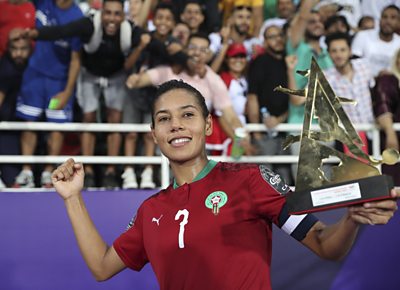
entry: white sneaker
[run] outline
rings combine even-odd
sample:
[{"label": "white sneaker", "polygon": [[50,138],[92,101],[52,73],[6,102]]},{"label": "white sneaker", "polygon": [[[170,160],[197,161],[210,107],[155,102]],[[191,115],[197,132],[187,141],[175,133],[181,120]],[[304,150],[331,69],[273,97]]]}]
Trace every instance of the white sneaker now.
[{"label": "white sneaker", "polygon": [[33,173],[31,170],[22,170],[16,178],[15,181],[15,185],[16,187],[27,188],[33,188],[35,187]]},{"label": "white sneaker", "polygon": [[51,177],[51,173],[48,171],[43,171],[41,175],[41,186],[44,188],[49,188],[53,187]]},{"label": "white sneaker", "polygon": [[152,189],[156,187],[155,183],[153,181],[153,171],[151,168],[147,168],[142,172],[141,177],[140,188]]},{"label": "white sneaker", "polygon": [[122,187],[124,189],[133,189],[138,188],[138,185],[136,176],[134,171],[133,168],[127,168],[123,173],[121,177],[122,177],[123,182]]}]

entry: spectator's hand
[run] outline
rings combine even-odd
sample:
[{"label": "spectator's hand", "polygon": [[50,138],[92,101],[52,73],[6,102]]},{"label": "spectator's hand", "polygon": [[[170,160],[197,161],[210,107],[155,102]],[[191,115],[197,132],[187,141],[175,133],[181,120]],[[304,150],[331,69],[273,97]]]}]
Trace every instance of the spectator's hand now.
[{"label": "spectator's hand", "polygon": [[18,33],[18,37],[21,38],[27,38],[36,39],[38,36],[38,30],[34,28],[33,29],[27,28],[23,30],[20,30]]},{"label": "spectator's hand", "polygon": [[400,193],[393,188],[390,195],[394,198],[380,201],[372,202],[368,202],[358,206],[349,207],[349,217],[355,222],[361,224],[368,224],[372,225],[381,224],[386,224],[392,218],[394,214],[397,209],[397,204],[396,200],[400,197]]},{"label": "spectator's hand", "polygon": [[84,181],[84,171],[82,163],[77,163],[71,158],[65,162],[54,170],[52,174],[52,182],[54,187],[61,197],[65,200],[69,199],[70,197],[79,195],[83,187]]},{"label": "spectator's hand", "polygon": [[151,35],[147,33],[145,33],[141,35],[140,40],[139,46],[142,50],[147,47],[148,43],[149,44],[151,40]]},{"label": "spectator's hand", "polygon": [[139,74],[132,74],[127,78],[126,82],[126,86],[131,89],[135,88],[136,87],[138,82],[139,82],[140,76]]},{"label": "spectator's hand", "polygon": [[57,101],[57,105],[55,108],[51,108],[55,110],[60,110],[64,108],[67,103],[69,99],[72,94],[71,92],[67,91],[63,91],[54,96],[53,97],[52,99],[56,99],[58,102]]},{"label": "spectator's hand", "polygon": [[295,68],[297,64],[297,56],[295,55],[289,55],[285,57],[285,61],[287,66],[287,68],[289,71],[293,71]]},{"label": "spectator's hand", "polygon": [[252,135],[254,140],[261,140],[262,138],[262,133],[258,132],[253,132]]},{"label": "spectator's hand", "polygon": [[222,27],[220,31],[220,32],[222,43],[227,44],[229,40],[229,38],[231,31],[231,26],[229,25]]},{"label": "spectator's hand", "polygon": [[279,118],[275,116],[271,116],[273,115],[269,116],[265,118],[264,119],[264,125],[268,128],[270,129],[275,127],[280,124]]},{"label": "spectator's hand", "polygon": [[244,150],[244,155],[251,156],[251,155],[255,155],[257,151],[255,146],[251,144],[250,139],[251,138],[245,138],[241,140],[240,143]]},{"label": "spectator's hand", "polygon": [[166,48],[168,53],[168,54],[173,55],[183,50],[183,46],[179,43],[175,42],[172,42],[168,44]]}]

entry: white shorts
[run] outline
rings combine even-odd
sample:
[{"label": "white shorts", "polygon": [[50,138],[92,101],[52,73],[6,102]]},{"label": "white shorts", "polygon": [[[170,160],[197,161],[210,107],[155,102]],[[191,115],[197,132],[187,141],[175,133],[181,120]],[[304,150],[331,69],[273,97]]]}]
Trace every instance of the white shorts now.
[{"label": "white shorts", "polygon": [[79,106],[81,107],[84,113],[89,113],[98,110],[100,97],[103,93],[105,102],[106,108],[114,109],[118,111],[122,111],[123,105],[127,94],[127,90],[125,83],[127,76],[125,72],[119,72],[107,78],[93,75],[84,68],[81,68],[77,84],[77,98]]}]

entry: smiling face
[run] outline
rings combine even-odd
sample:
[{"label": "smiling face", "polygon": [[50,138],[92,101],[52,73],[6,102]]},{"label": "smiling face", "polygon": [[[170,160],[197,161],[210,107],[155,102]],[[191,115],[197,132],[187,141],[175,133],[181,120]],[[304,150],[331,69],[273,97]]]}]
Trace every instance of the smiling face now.
[{"label": "smiling face", "polygon": [[201,68],[205,66],[207,61],[207,56],[209,52],[209,41],[206,39],[200,37],[194,36],[190,38],[188,45],[185,51],[190,58],[196,62],[196,67]]},{"label": "smiling face", "polygon": [[171,33],[172,30],[175,24],[174,16],[172,12],[168,9],[158,9],[155,14],[153,21],[154,24],[156,28],[157,33],[161,36],[165,36]]},{"label": "smiling face", "polygon": [[203,110],[193,93],[185,89],[177,88],[168,91],[159,96],[155,102],[154,107],[152,135],[155,143],[159,145],[161,151],[171,162],[180,163],[193,162],[206,158],[205,147],[205,137],[212,134],[211,118],[209,114],[205,119]]},{"label": "smiling face", "polygon": [[199,5],[195,3],[190,3],[185,6],[185,7],[180,17],[181,17],[182,22],[186,23],[190,28],[192,32],[194,32],[198,31],[205,18],[200,5]]},{"label": "smiling face", "polygon": [[238,54],[238,55],[227,57],[227,64],[229,71],[233,72],[235,74],[241,75],[243,74],[247,64],[246,54]]},{"label": "smiling face", "polygon": [[105,1],[103,5],[103,7],[101,17],[103,27],[106,35],[112,36],[116,34],[119,30],[122,22],[123,22],[124,18],[124,14],[123,7],[122,3],[119,1]]}]

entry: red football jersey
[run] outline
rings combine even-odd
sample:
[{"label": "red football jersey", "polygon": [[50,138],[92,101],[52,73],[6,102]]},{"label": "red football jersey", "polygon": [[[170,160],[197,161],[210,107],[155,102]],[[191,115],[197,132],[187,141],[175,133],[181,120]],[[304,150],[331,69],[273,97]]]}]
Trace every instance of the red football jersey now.
[{"label": "red football jersey", "polygon": [[147,262],[151,263],[162,290],[168,289],[173,290],[181,289],[194,290],[217,289],[222,290],[245,289],[271,289],[270,280],[271,243],[272,223],[274,223],[296,238],[301,240],[316,221],[312,215],[290,216],[286,212],[284,195],[290,189],[279,177],[264,166],[228,163],[216,163],[211,162],[207,166],[210,172],[203,172],[204,177],[189,184],[185,184],[175,189],[172,185],[145,201],[139,209],[131,227],[114,242],[114,248],[126,265],[135,270],[140,270]]}]

